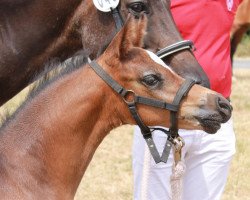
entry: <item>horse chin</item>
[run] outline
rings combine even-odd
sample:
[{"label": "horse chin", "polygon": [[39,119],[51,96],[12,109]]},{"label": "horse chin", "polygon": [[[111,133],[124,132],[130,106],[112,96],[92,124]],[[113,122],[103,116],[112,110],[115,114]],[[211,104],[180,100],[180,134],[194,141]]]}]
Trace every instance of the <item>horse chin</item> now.
[{"label": "horse chin", "polygon": [[222,122],[221,118],[217,117],[218,118],[213,117],[211,118],[196,119],[200,122],[200,124],[205,132],[206,132],[210,134],[214,134],[221,128],[221,124]]},{"label": "horse chin", "polygon": [[224,123],[224,119],[218,114],[214,113],[210,114],[212,113],[204,113],[201,115],[194,115],[196,116],[191,115],[179,116],[179,128],[181,128],[189,130],[202,130],[208,133],[209,134],[214,134],[221,128],[221,124]]},{"label": "horse chin", "polygon": [[215,134],[221,127],[221,123],[216,121],[208,120],[204,120],[202,126],[204,131],[210,134]]}]

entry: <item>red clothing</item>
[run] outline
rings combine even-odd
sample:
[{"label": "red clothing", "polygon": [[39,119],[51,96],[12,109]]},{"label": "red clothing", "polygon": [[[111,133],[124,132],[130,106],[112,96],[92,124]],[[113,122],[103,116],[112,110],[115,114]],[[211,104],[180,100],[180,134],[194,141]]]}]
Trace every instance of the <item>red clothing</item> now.
[{"label": "red clothing", "polygon": [[225,97],[229,97],[231,92],[231,78],[232,72],[231,72],[230,47],[230,31],[237,8],[241,0],[171,0],[171,9],[176,23],[183,37],[183,38],[192,40],[194,42],[196,49],[194,53],[198,61],[208,76],[212,89],[220,93]]}]

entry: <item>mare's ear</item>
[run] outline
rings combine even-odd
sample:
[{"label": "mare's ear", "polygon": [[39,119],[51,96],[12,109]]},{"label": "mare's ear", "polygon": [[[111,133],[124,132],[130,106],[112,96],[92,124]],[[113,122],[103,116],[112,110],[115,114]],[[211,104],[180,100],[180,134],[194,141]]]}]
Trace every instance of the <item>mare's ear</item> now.
[{"label": "mare's ear", "polygon": [[127,54],[131,48],[136,47],[142,47],[143,45],[143,39],[146,32],[147,22],[147,18],[144,13],[138,18],[136,18],[130,14],[129,14],[128,18],[123,28],[117,34],[108,47],[105,52],[110,54],[115,57],[120,58],[126,57]]}]

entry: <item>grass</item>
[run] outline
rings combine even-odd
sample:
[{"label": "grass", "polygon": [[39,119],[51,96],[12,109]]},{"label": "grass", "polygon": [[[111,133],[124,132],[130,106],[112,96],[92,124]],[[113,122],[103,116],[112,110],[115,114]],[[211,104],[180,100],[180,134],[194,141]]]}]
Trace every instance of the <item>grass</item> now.
[{"label": "grass", "polygon": [[250,80],[250,69],[235,69],[235,73],[236,81],[233,82],[233,86],[232,101],[234,108],[233,116],[234,118],[234,126],[236,134],[237,142],[237,152],[233,160],[228,181],[223,198],[223,200],[246,200],[250,199],[250,160],[249,156],[250,150],[250,139],[249,134],[250,120],[250,92],[249,88]]},{"label": "grass", "polygon": [[[242,39],[242,40],[239,44],[235,53],[235,57],[239,58],[243,58],[250,57],[250,34],[249,35],[245,34]],[[250,30],[248,31],[250,32]]]},{"label": "grass", "polygon": [[[127,200],[132,200],[132,189],[133,183],[132,179],[131,154],[132,138],[133,126],[123,126],[115,130],[114,130],[107,136],[98,149],[83,178],[76,195],[75,200]],[[233,83],[232,102],[234,109],[233,116],[234,120],[234,124],[237,140],[237,152],[232,163],[228,180],[222,200],[247,200],[250,196],[250,160],[249,156],[250,150],[250,139],[249,134],[250,120],[250,92],[249,88],[250,82],[250,69],[239,69],[235,68],[234,75],[236,79]],[[7,106],[13,111],[18,103],[16,102],[24,98],[26,91],[24,91],[21,95],[16,97],[13,101],[9,102]],[[4,111],[3,106],[0,110],[0,116]]]}]

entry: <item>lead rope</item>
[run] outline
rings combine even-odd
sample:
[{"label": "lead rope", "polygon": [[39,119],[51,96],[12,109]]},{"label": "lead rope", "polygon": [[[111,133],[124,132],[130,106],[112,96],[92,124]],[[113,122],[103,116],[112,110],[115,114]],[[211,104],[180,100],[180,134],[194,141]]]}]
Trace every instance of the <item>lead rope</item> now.
[{"label": "lead rope", "polygon": [[174,143],[173,148],[174,160],[172,170],[172,174],[170,178],[170,182],[172,194],[172,200],[182,200],[183,182],[183,178],[186,168],[185,163],[182,161],[181,156],[181,151],[185,144],[184,145],[184,141],[179,135],[179,137],[175,139],[175,145]]},{"label": "lead rope", "polygon": [[[170,182],[172,194],[171,193],[172,199],[173,200],[182,200],[183,182],[183,178],[186,168],[185,164],[181,159],[181,153],[182,149],[184,146],[184,141],[181,137],[177,137],[175,141],[176,142],[172,149],[173,150],[174,158],[172,169],[172,174],[170,178]],[[146,143],[145,145],[144,157],[143,168],[142,177],[140,198],[142,199],[140,200],[148,200],[148,188],[150,169],[150,163],[151,161],[150,157],[150,153],[148,149]]]},{"label": "lead rope", "polygon": [[[172,169],[172,174],[170,177],[170,182],[172,194],[171,193],[172,198],[170,199],[175,200],[182,200],[183,182],[183,178],[186,168],[185,164],[181,159],[181,153],[183,146],[184,148],[184,143],[183,138],[179,137],[175,139],[177,139],[177,143],[173,146],[172,151],[173,149],[174,159]],[[151,161],[149,149],[148,149],[146,143],[145,145],[143,168],[142,175],[140,199],[143,200],[148,200],[148,188],[150,169],[150,165]]]},{"label": "lead rope", "polygon": [[143,168],[142,175],[141,189],[140,198],[142,200],[148,200],[148,186],[149,180],[148,182],[150,171],[150,166],[151,160],[150,156],[151,156],[148,148],[146,144],[144,146],[145,149],[144,154]]}]

